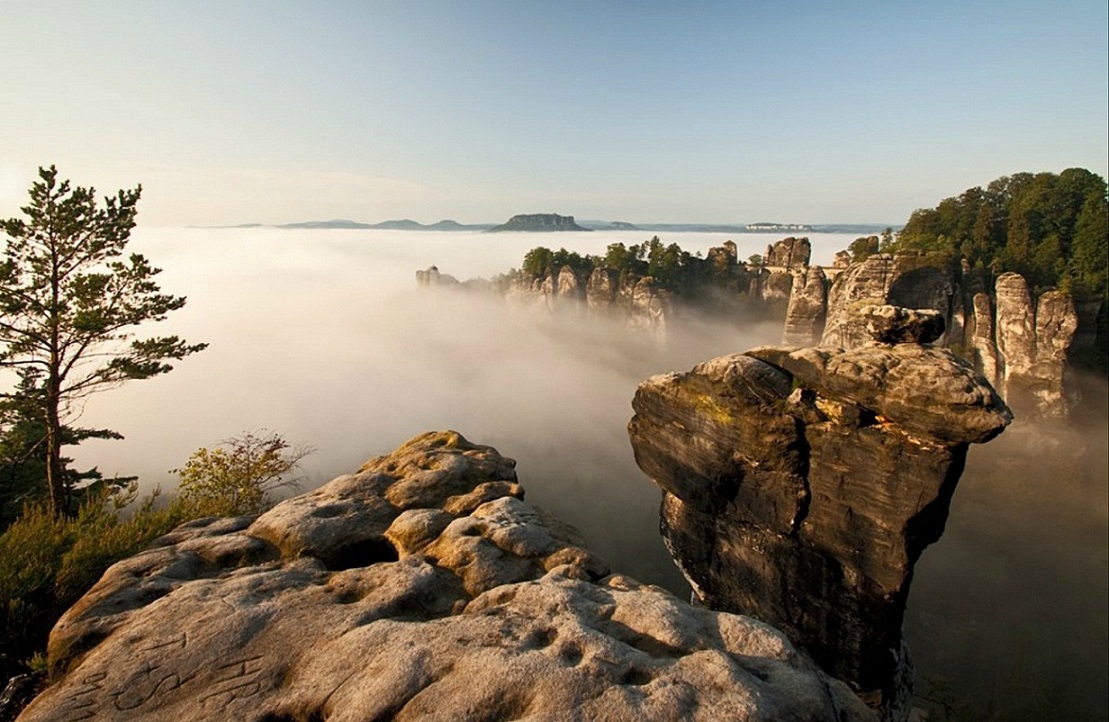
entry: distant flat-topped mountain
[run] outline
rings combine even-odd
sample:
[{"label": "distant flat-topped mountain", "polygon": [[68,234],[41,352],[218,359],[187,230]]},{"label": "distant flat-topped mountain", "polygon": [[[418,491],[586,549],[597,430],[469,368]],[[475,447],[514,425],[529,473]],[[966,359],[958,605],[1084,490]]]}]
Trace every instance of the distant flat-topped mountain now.
[{"label": "distant flat-topped mountain", "polygon": [[588,231],[593,230],[579,225],[575,221],[573,216],[563,216],[551,213],[545,214],[522,214],[513,216],[505,223],[487,230],[491,232],[514,231],[542,232],[577,231]]}]

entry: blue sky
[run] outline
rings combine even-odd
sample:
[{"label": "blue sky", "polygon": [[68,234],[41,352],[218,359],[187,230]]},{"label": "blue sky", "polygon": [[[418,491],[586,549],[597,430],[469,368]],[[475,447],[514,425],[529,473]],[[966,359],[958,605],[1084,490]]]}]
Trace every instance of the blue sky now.
[{"label": "blue sky", "polygon": [[0,0],[0,217],[15,214],[38,165],[56,163],[63,175],[103,191],[143,183],[140,223],[158,225],[278,222],[325,218],[500,221],[517,212],[559,212],[583,218],[653,222],[903,222],[911,211],[1011,172],[1085,167],[1105,177],[1109,152],[1108,12],[1104,0],[1061,2],[689,2],[325,2]]}]

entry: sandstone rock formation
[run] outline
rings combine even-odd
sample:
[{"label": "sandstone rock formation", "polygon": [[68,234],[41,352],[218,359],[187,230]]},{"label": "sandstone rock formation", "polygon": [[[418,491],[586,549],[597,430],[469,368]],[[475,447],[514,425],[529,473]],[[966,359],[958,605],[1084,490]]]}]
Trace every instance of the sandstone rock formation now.
[{"label": "sandstone rock formation", "polygon": [[417,284],[424,287],[447,286],[459,285],[458,279],[451,275],[441,273],[437,266],[433,265],[424,270],[416,270],[416,276]]},{"label": "sandstone rock formation", "polygon": [[663,491],[661,527],[669,549],[693,587],[695,600],[713,609],[750,614],[781,628],[831,674],[845,680],[889,719],[906,719],[911,701],[911,670],[900,632],[913,566],[923,549],[942,535],[950,500],[963,467],[968,443],[988,441],[1013,418],[987,382],[967,363],[946,350],[918,345],[870,343],[856,349],[766,347],[701,363],[688,373],[656,376],[639,385],[629,432],[638,465]]},{"label": "sandstone rock formation", "polygon": [[768,246],[763,263],[768,266],[789,269],[799,269],[808,267],[811,256],[811,244],[808,238],[804,237],[800,238],[788,237]]},{"label": "sandstone rock formation", "polygon": [[890,344],[907,343],[925,344],[935,341],[941,337],[945,330],[945,320],[939,311],[929,308],[918,310],[889,305],[867,307],[862,314],[871,338],[882,343]]},{"label": "sandstone rock formation", "polygon": [[862,262],[850,266],[840,274],[832,284],[828,294],[827,319],[822,337],[809,343],[849,348],[871,340],[862,312],[867,306],[889,304],[914,309],[934,309],[940,311],[945,319],[949,317],[952,286],[944,271],[934,266],[928,256],[912,253],[870,255]]},{"label": "sandstone rock formation", "polygon": [[1034,304],[1026,280],[1017,273],[1005,273],[996,279],[996,382],[1015,408],[1049,416],[1063,416],[1072,391],[1068,388],[1069,372],[1065,357],[1078,327],[1078,317],[1072,300],[1068,295],[1058,291],[1045,292]]},{"label": "sandstone rock formation", "polygon": [[823,270],[818,266],[813,266],[803,273],[799,273],[793,277],[793,283],[787,306],[783,342],[787,344],[810,345],[822,335],[826,320],[828,281]]},{"label": "sandstone rock formation", "polygon": [[[1080,315],[1069,295],[1060,291],[1047,291],[1034,298],[1024,278],[1014,273],[1001,274],[993,284],[987,284],[980,271],[947,268],[925,253],[874,254],[862,262],[848,266],[830,286],[825,307],[820,307],[816,290],[803,281],[794,287],[803,296],[796,302],[791,298],[783,339],[785,343],[853,348],[870,340],[871,308],[886,305],[936,312],[947,330],[933,340],[960,353],[976,367],[1016,411],[1038,417],[1064,417],[1078,399],[1071,381],[1068,354],[1078,341],[1091,346],[1094,332],[1080,333]],[[1086,309],[1087,327],[1096,321],[1096,310]],[[814,332],[823,325],[823,335]]]},{"label": "sandstone rock formation", "polygon": [[580,277],[568,266],[563,266],[557,274],[551,274],[539,279],[526,277],[519,278],[502,289],[505,300],[514,304],[552,312],[573,313],[584,311],[594,315],[614,317],[625,320],[633,327],[657,336],[663,336],[674,313],[672,297],[669,291],[660,287],[652,277],[627,276],[622,278],[620,272],[610,268],[595,268],[588,276]]},{"label": "sandstone rock formation", "polygon": [[257,519],[207,519],[181,526],[147,551],[111,567],[95,587],[62,618],[49,638],[51,685],[20,717],[20,722],[91,719],[150,722],[226,719],[259,722],[370,720],[864,720],[873,715],[844,685],[825,676],[779,632],[750,618],[691,607],[662,590],[616,574],[582,546],[575,533],[522,502],[512,460],[450,432],[426,434],[319,489],[283,502]]}]

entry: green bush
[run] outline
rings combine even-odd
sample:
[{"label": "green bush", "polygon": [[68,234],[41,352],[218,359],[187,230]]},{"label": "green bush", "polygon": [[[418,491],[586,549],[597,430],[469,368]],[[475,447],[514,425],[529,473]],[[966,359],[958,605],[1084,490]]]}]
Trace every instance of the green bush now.
[{"label": "green bush", "polygon": [[212,449],[200,448],[191,455],[183,468],[171,470],[181,478],[178,490],[180,501],[189,507],[194,516],[232,516],[261,513],[271,504],[270,492],[283,488],[297,488],[300,480],[293,475],[302,459],[313,451],[309,446],[294,447],[277,433],[259,435],[248,432],[227,440]]}]

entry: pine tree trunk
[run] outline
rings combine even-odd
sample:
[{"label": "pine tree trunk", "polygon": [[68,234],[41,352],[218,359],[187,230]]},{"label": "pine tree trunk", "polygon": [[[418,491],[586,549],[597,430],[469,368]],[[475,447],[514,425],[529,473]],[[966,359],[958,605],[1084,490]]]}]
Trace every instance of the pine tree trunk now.
[{"label": "pine tree trunk", "polygon": [[59,517],[69,512],[63,465],[61,459],[61,426],[58,411],[58,396],[54,388],[49,388],[47,395],[46,424],[46,481],[49,493],[50,510],[55,517]]}]

